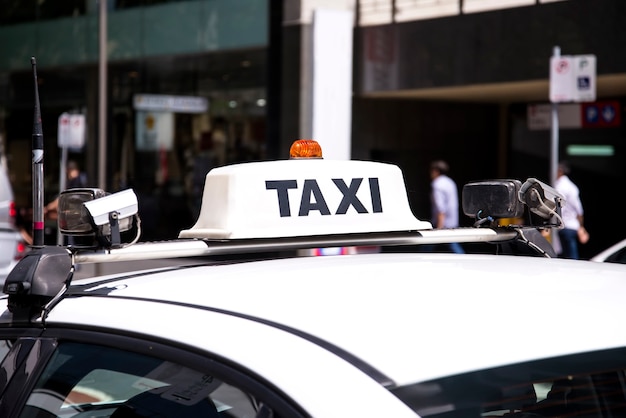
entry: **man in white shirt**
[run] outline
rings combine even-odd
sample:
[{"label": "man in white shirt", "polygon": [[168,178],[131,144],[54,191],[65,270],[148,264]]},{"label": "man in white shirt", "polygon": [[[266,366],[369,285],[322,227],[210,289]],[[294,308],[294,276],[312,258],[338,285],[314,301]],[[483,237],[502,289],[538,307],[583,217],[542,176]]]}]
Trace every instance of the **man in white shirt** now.
[{"label": "man in white shirt", "polygon": [[564,228],[558,230],[558,236],[561,246],[561,251],[560,255],[562,258],[579,259],[578,242],[586,243],[589,237],[588,233],[584,227],[583,216],[583,209],[579,194],[579,189],[571,180],[568,176],[570,169],[569,165],[565,162],[560,162],[557,168],[557,177],[554,188],[565,197],[565,204],[562,208],[561,215],[564,224]]},{"label": "man in white shirt", "polygon": [[[445,161],[438,160],[432,162],[430,166],[431,188],[431,200],[432,224],[434,228],[455,228],[459,226],[458,192],[456,183],[448,176],[449,166]],[[457,253],[464,253],[462,246],[458,243],[451,243],[447,245],[450,251]]]}]

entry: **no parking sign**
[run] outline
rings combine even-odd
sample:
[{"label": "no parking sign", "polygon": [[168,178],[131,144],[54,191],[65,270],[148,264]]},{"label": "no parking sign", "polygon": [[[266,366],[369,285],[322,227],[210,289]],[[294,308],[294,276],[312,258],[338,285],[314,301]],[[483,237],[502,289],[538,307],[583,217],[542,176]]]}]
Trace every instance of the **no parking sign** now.
[{"label": "no parking sign", "polygon": [[83,147],[85,142],[85,115],[79,114],[73,114],[63,113],[59,116],[58,123],[58,146],[61,148],[66,148],[79,149]]},{"label": "no parking sign", "polygon": [[550,101],[554,103],[565,102],[588,102],[595,101],[596,95],[596,59],[595,55],[578,55],[576,56],[552,56],[550,62]]}]

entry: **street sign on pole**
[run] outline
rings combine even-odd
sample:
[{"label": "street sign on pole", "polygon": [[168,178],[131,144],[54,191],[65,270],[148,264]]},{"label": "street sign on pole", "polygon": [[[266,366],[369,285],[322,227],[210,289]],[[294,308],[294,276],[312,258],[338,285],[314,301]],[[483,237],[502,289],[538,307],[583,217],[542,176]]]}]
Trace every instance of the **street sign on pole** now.
[{"label": "street sign on pole", "polygon": [[550,64],[550,100],[552,103],[569,102],[584,102],[595,101],[596,97],[596,59],[595,55],[562,56],[556,54],[551,57]]},{"label": "street sign on pole", "polygon": [[591,102],[596,100],[596,59],[595,55],[582,55],[574,57],[575,70],[576,76],[576,94],[574,102]]},{"label": "street sign on pole", "polygon": [[86,124],[85,115],[81,114],[76,114],[62,113],[58,119],[58,133],[57,138],[59,147],[64,148],[79,149],[83,147],[85,142],[85,132]]},{"label": "street sign on pole", "polygon": [[[559,158],[559,102],[594,102],[596,97],[596,55],[561,56],[560,47],[555,46],[550,61],[550,100],[552,104],[551,143],[550,170],[550,180],[552,185],[556,183],[557,169]],[[554,228],[551,233],[555,243],[556,236]]]}]

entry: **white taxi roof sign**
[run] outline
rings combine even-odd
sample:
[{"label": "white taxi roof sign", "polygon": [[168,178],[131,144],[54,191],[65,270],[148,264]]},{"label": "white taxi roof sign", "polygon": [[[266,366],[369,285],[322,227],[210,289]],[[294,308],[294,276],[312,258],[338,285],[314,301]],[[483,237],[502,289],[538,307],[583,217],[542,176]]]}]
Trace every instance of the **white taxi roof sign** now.
[{"label": "white taxi roof sign", "polygon": [[401,231],[432,229],[432,223],[418,220],[411,211],[401,170],[397,166],[385,163],[353,160],[347,161],[316,159],[293,159],[267,162],[251,162],[231,165],[213,169],[206,176],[200,215],[195,225],[190,229],[181,231],[178,238],[223,239],[249,239]]}]

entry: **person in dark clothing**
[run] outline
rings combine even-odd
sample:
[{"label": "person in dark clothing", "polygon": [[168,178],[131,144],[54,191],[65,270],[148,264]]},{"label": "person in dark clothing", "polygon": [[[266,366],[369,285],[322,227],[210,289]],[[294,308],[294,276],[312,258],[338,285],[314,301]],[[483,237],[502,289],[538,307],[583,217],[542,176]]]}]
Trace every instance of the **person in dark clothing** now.
[{"label": "person in dark clothing", "polygon": [[78,165],[75,161],[70,160],[67,164],[66,171],[67,172],[66,189],[75,188],[87,187],[87,177],[85,173],[81,171]]}]

